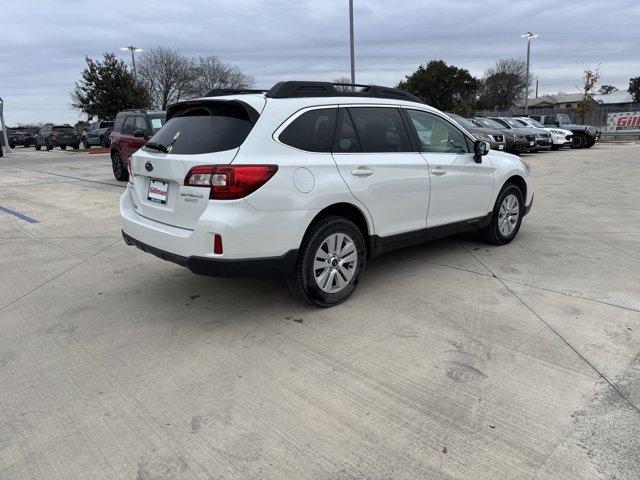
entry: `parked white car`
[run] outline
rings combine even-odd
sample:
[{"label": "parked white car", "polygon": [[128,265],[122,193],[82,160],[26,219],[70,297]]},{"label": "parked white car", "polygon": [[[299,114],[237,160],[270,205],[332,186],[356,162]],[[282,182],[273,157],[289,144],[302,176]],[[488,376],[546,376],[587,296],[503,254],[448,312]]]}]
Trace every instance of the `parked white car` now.
[{"label": "parked white car", "polygon": [[541,128],[547,130],[551,134],[552,144],[551,150],[557,150],[565,146],[571,146],[573,139],[573,131],[563,129],[556,127],[548,128],[536,120],[528,117],[515,117],[516,119],[533,128]]},{"label": "parked white car", "polygon": [[369,257],[461,231],[479,230],[486,240],[499,246],[514,240],[534,198],[529,167],[516,156],[492,150],[439,112],[404,91],[370,85],[358,91],[337,90],[332,84],[320,82],[281,82],[268,91],[213,91],[206,97],[169,106],[166,124],[131,158],[129,183],[119,202],[125,242],[197,273],[217,276],[286,275],[290,289],[305,301],[324,307],[334,305],[346,299],[356,288]]}]

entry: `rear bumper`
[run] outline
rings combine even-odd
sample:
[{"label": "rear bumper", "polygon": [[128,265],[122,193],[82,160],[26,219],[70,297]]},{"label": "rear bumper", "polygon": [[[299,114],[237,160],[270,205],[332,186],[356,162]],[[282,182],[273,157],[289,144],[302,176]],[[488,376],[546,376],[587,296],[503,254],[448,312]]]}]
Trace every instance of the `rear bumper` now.
[{"label": "rear bumper", "polygon": [[126,243],[165,260],[172,262],[187,268],[196,274],[220,277],[243,277],[269,275],[285,275],[290,273],[294,270],[299,250],[294,249],[279,257],[271,257],[240,259],[220,259],[194,256],[186,257],[174,254],[151,246],[137,240],[122,231],[122,235]]}]

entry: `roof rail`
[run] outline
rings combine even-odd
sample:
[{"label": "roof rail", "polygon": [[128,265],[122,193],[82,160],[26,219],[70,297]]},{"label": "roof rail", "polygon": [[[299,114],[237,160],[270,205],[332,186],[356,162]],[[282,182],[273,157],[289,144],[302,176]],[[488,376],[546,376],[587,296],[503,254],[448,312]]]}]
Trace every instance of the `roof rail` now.
[{"label": "roof rail", "polygon": [[[267,92],[266,97],[275,98],[323,97],[338,97],[342,96],[351,97],[388,98],[423,103],[420,99],[408,92],[401,90],[389,87],[374,85],[306,81],[287,81],[277,83]],[[339,89],[335,87],[343,87]]]},{"label": "roof rail", "polygon": [[208,92],[204,97],[211,97],[232,95],[253,94],[260,94],[265,93],[269,90],[253,89],[243,89],[223,88],[218,89],[213,89]]}]

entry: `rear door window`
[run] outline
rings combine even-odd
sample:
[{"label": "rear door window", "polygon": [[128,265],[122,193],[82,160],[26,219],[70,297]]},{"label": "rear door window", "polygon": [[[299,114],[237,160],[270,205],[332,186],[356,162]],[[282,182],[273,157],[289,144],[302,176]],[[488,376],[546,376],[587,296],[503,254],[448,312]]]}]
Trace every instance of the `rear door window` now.
[{"label": "rear door window", "polygon": [[127,116],[125,122],[124,121],[123,133],[125,134],[132,135],[133,133],[135,122],[135,117],[133,116]]},{"label": "rear door window", "polygon": [[113,131],[118,132],[122,132],[124,124],[125,118],[124,116],[119,116],[121,117],[117,117],[115,121]]},{"label": "rear door window", "polygon": [[148,131],[147,124],[145,118],[143,117],[136,117],[135,119],[134,132],[138,130],[144,131],[145,135],[149,132]]},{"label": "rear door window", "polygon": [[348,109],[354,124],[363,152],[368,153],[407,152],[413,151],[407,130],[404,125],[400,112],[396,108],[374,107],[353,107]]},{"label": "rear door window", "polygon": [[303,150],[311,152],[323,152],[330,153],[331,151],[335,129],[337,113],[337,108],[323,108],[308,111],[302,114],[290,123],[280,135],[279,140],[287,145]]},{"label": "rear door window", "polygon": [[161,144],[167,147],[171,146],[171,154],[200,154],[216,152],[238,148],[244,141],[252,129],[253,124],[245,109],[239,105],[227,102],[217,102],[193,106],[186,106],[183,110],[178,112],[163,125],[150,141]]}]

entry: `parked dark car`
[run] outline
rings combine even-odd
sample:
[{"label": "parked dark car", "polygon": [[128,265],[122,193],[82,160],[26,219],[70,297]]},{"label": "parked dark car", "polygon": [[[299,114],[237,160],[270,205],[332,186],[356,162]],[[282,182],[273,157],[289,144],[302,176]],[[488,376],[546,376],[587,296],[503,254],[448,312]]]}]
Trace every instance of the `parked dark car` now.
[{"label": "parked dark car", "polygon": [[82,133],[82,142],[85,149],[89,148],[92,146],[100,146],[106,149],[109,145],[109,136],[113,127],[114,123],[113,121],[99,121],[90,124],[88,128]]},{"label": "parked dark car", "polygon": [[79,149],[80,143],[80,139],[74,128],[68,124],[56,125],[48,124],[43,127],[40,130],[33,138],[35,150],[40,150],[44,146],[47,150],[51,150],[56,147],[60,147],[64,151],[69,145],[74,149]]},{"label": "parked dark car", "polygon": [[571,121],[570,117],[566,114],[555,114],[553,115],[529,115],[529,118],[535,119],[546,127],[551,127],[555,126],[564,129],[569,130],[573,133],[572,148],[591,148],[601,136],[601,132],[591,126],[575,124]]},{"label": "parked dark car", "polygon": [[129,174],[128,165],[132,154],[146,144],[149,139],[161,128],[165,121],[166,117],[166,111],[153,111],[137,109],[123,111],[117,114],[113,128],[110,134],[110,149],[113,173],[116,179],[120,181],[124,181],[128,180]]},{"label": "parked dark car", "polygon": [[532,151],[535,147],[535,137],[529,132],[524,129],[515,129],[504,125],[489,118],[477,117],[471,120],[471,121],[481,126],[498,130],[504,134],[506,143],[506,149],[508,153],[518,154]]},{"label": "parked dark car", "polygon": [[447,113],[448,116],[474,136],[478,140],[482,140],[487,142],[490,144],[490,148],[499,151],[506,151],[506,142],[504,134],[499,130],[494,129],[483,126],[479,126],[471,121],[458,115],[451,113]]},{"label": "parked dark car", "polygon": [[522,128],[529,131],[527,133],[533,134],[535,143],[534,147],[531,151],[551,150],[552,143],[551,134],[547,131],[543,129],[532,127],[517,119],[510,117],[489,117],[492,119],[508,127],[515,128]]},{"label": "parked dark car", "polygon": [[9,147],[13,149],[16,145],[20,145],[26,148],[30,147],[33,142],[33,133],[26,131],[11,131],[8,136]]}]

